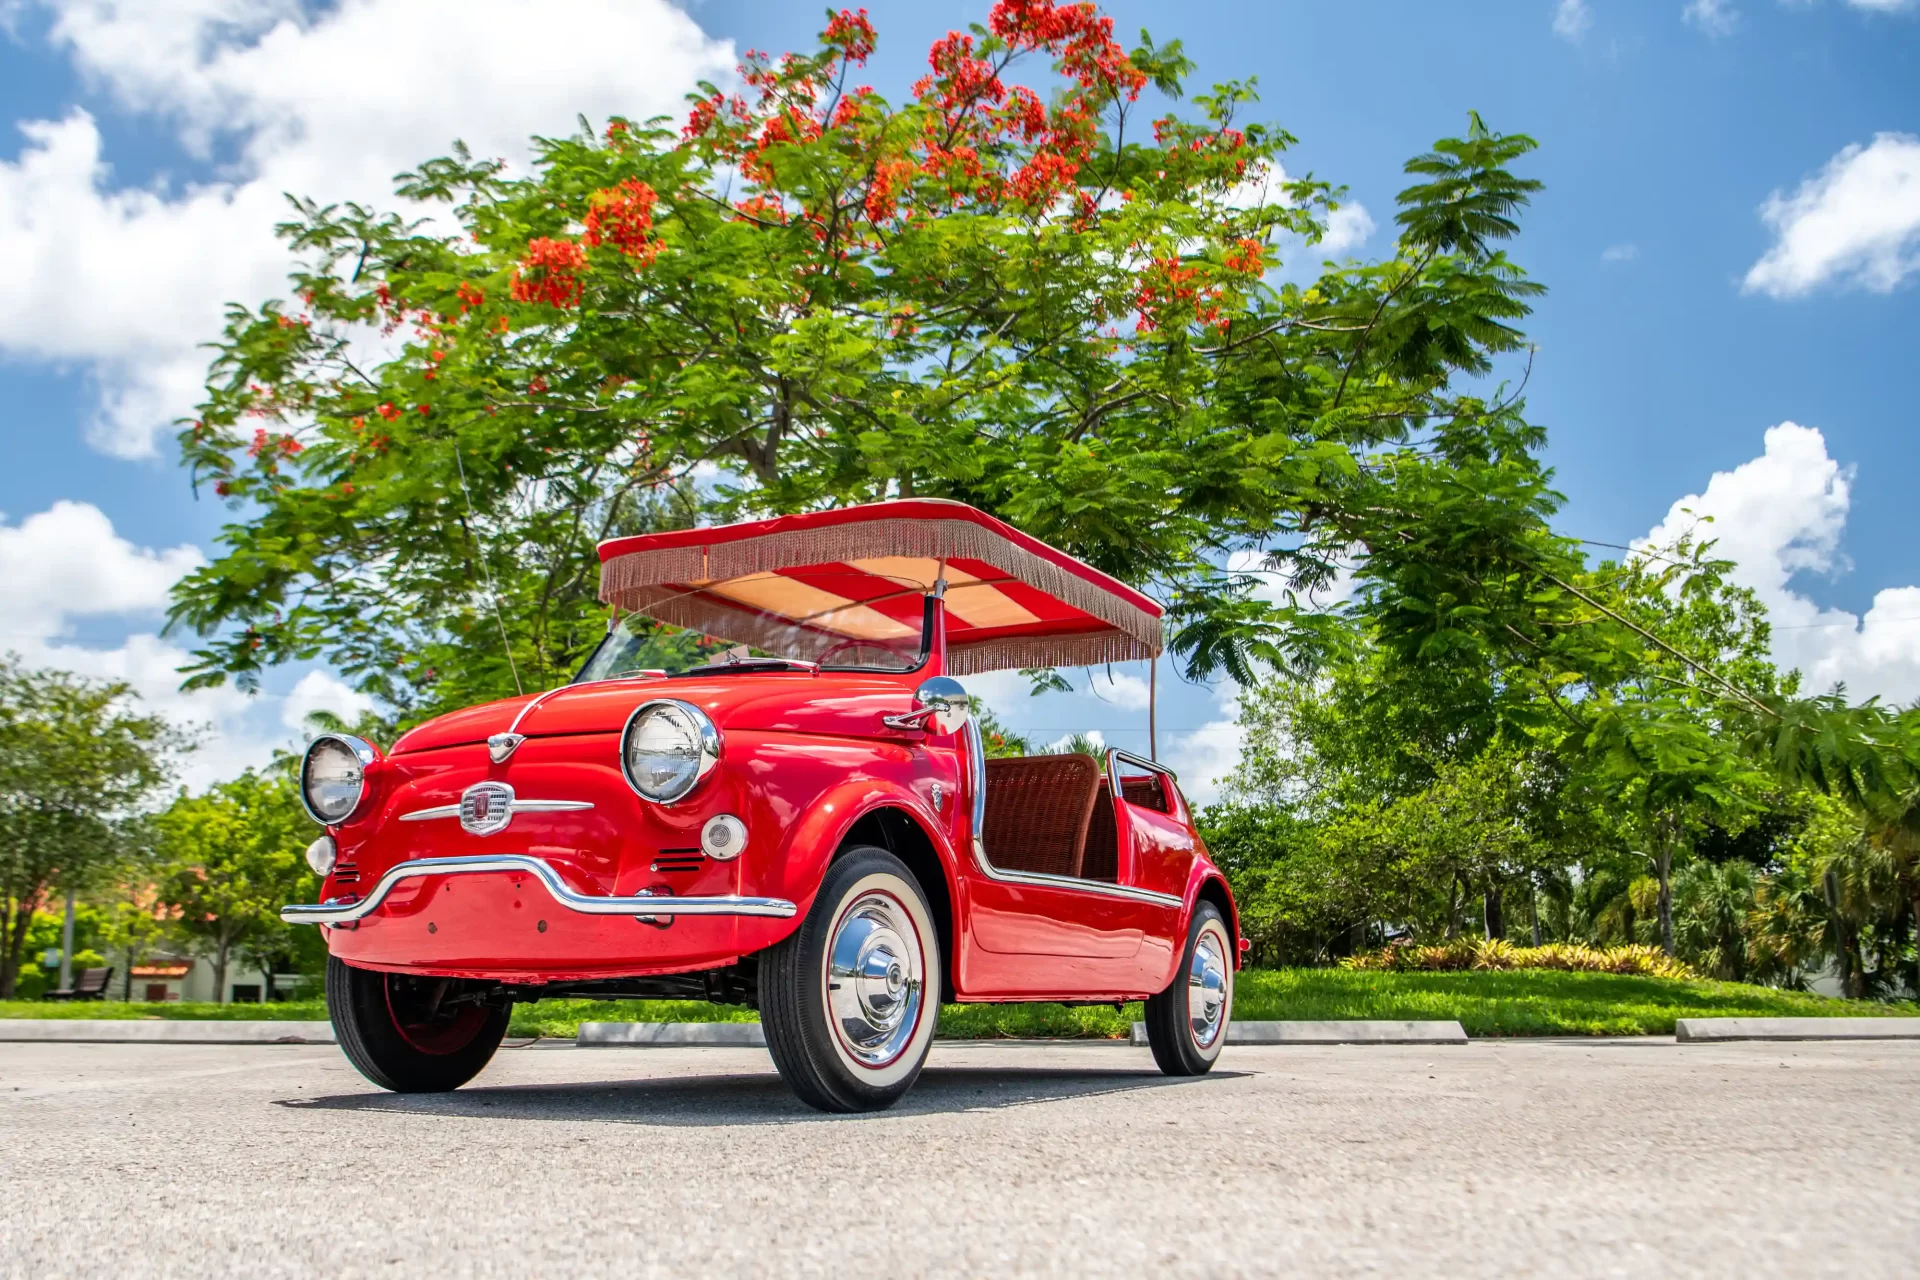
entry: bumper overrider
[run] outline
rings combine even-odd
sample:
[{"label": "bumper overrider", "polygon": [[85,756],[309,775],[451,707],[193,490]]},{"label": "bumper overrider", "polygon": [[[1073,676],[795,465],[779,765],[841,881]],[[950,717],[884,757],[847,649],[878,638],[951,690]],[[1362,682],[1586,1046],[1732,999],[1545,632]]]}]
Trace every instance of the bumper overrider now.
[{"label": "bumper overrider", "polygon": [[618,897],[583,894],[569,887],[551,865],[540,859],[515,853],[482,856],[429,858],[408,861],[393,865],[365,895],[351,901],[332,900],[319,904],[290,904],[281,908],[280,919],[292,924],[335,924],[360,920],[376,911],[400,882],[413,878],[515,873],[529,875],[540,884],[558,905],[577,914],[592,916],[633,916],[647,921],[677,916],[793,918],[797,913],[796,903],[785,899],[734,895],[678,896],[645,892],[635,896]]}]

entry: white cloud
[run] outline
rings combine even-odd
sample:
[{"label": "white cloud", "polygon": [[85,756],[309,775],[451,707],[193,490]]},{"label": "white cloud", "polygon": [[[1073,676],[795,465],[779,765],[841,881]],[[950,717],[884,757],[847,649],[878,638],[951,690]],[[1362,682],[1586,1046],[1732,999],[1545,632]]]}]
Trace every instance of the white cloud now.
[{"label": "white cloud", "polygon": [[1122,710],[1140,711],[1148,709],[1152,691],[1148,679],[1118,670],[1101,667],[1086,670],[1092,695]]},{"label": "white cloud", "polygon": [[317,12],[293,0],[32,0],[52,14],[51,37],[85,77],[130,111],[155,118],[196,155],[215,156],[228,143],[238,158],[210,181],[178,188],[163,181],[146,188],[116,187],[92,116],[76,109],[61,119],[18,122],[27,143],[15,160],[0,163],[0,275],[9,281],[9,305],[0,311],[0,353],[84,366],[100,383],[93,443],[121,457],[151,455],[157,433],[194,404],[207,356],[199,345],[218,335],[224,304],[286,293],[287,254],[272,233],[290,191],[328,201],[391,202],[391,177],[463,138],[479,156],[525,157],[529,134],[566,134],[579,114],[644,116],[674,110],[695,79],[723,77],[735,61],[729,44],[711,40],[669,0],[571,0],[564,9],[532,0],[346,0]]},{"label": "white cloud", "polygon": [[350,723],[374,708],[374,701],[326,672],[316,670],[305,673],[282,702],[280,724],[301,736],[308,732],[307,717],[317,712],[331,712]]},{"label": "white cloud", "polygon": [[1808,178],[1790,195],[1775,191],[1760,208],[1760,216],[1775,231],[1775,242],[1745,276],[1744,288],[1782,298],[1800,296],[1829,281],[1856,283],[1876,292],[1888,292],[1920,267],[1920,136],[1881,132],[1869,146],[1850,145],[1834,156],[1820,173]]},{"label": "white cloud", "polygon": [[1668,545],[1687,530],[1717,541],[1716,553],[1735,562],[1734,581],[1753,589],[1769,610],[1776,662],[1803,672],[1803,691],[1820,693],[1841,682],[1855,699],[1875,694],[1899,704],[1920,698],[1920,585],[1880,589],[1865,616],[1820,607],[1791,587],[1796,573],[1835,574],[1849,568],[1840,546],[1850,505],[1851,470],[1829,457],[1821,431],[1785,421],[1766,432],[1763,455],[1712,477],[1704,492],[1680,499],[1644,542]]},{"label": "white cloud", "polygon": [[1082,738],[1103,753],[1107,745],[1103,732],[1097,728],[1082,732],[1078,731],[1062,735],[1058,738],[1045,744],[1045,749],[1049,752],[1057,753],[1065,750],[1075,737]]},{"label": "white cloud", "polygon": [[1553,17],[1552,28],[1556,35],[1570,42],[1579,43],[1591,27],[1592,14],[1585,0],[1560,0]]},{"label": "white cloud", "polygon": [[1871,12],[1891,13],[1909,10],[1914,6],[1916,0],[1846,0],[1849,7]]},{"label": "white cloud", "polygon": [[1620,263],[1635,260],[1638,256],[1639,250],[1637,245],[1630,243],[1623,243],[1610,246],[1601,253],[1601,260],[1606,263]]},{"label": "white cloud", "polygon": [[1239,721],[1238,686],[1229,682],[1214,692],[1217,715],[1190,732],[1172,736],[1162,758],[1177,774],[1182,792],[1193,806],[1203,806],[1218,801],[1223,785],[1240,763],[1245,735]]},{"label": "white cloud", "polygon": [[1711,37],[1717,38],[1730,34],[1736,27],[1739,15],[1729,0],[1689,0],[1682,12],[1683,19]]},{"label": "white cloud", "polygon": [[[199,737],[202,745],[187,761],[182,779],[194,788],[267,763],[274,748],[293,740],[273,724],[272,712],[282,700],[268,695],[253,698],[230,687],[188,693],[181,691],[179,668],[189,660],[188,652],[137,626],[163,612],[173,583],[205,562],[199,550],[189,544],[163,550],[138,547],[115,531],[109,518],[90,504],[62,501],[13,525],[0,518],[0,651],[16,652],[28,665],[62,669],[92,678],[126,682],[140,695],[143,708],[162,714]],[[282,714],[325,707],[352,716],[367,701],[324,673],[310,672],[297,685]],[[116,646],[87,643],[78,634],[80,622],[99,619],[120,620],[131,630]]]}]

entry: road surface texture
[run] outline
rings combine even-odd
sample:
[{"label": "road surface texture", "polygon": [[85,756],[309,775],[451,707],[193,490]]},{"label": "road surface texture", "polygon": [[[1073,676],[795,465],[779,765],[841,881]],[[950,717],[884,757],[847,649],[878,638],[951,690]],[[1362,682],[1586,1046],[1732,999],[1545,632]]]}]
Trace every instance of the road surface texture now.
[{"label": "road surface texture", "polygon": [[503,1050],[480,1080],[454,1095],[397,1097],[372,1090],[331,1047],[0,1044],[0,1273],[10,1276],[770,1276],[1234,1275],[1915,1276],[1920,1262],[1920,1043],[1677,1046],[1670,1042],[1479,1042],[1463,1047],[1230,1047],[1211,1077],[1174,1082],[1157,1075],[1146,1050],[1099,1044],[940,1044],[916,1091],[891,1113],[824,1117],[793,1102],[760,1049],[585,1050],[547,1045]]}]

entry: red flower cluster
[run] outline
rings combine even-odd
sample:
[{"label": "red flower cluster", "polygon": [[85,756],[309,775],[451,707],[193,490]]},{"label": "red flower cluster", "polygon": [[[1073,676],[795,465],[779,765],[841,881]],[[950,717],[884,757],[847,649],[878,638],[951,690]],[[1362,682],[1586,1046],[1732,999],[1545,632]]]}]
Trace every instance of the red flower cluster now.
[{"label": "red flower cluster", "polygon": [[854,63],[863,65],[874,50],[876,42],[875,30],[868,18],[868,11],[863,7],[855,13],[843,9],[830,18],[823,40],[828,45],[840,48],[848,59]]},{"label": "red flower cluster", "polygon": [[868,219],[876,225],[894,216],[901,185],[911,177],[915,167],[911,161],[902,159],[882,162],[876,167],[875,174],[865,199],[864,207]]},{"label": "red flower cluster", "polygon": [[391,422],[396,421],[402,416],[402,412],[391,402],[385,402],[378,406],[376,411],[382,419]]},{"label": "red flower cluster", "polygon": [[1146,82],[1145,74],[1132,66],[1124,49],[1112,39],[1113,19],[1100,16],[1094,3],[1054,4],[1052,0],[997,0],[989,16],[988,27],[1015,49],[1057,51],[1064,70],[1087,89],[1101,84],[1133,101]]},{"label": "red flower cluster", "polygon": [[937,86],[940,90],[940,106],[950,113],[971,108],[981,102],[1000,103],[1006,98],[1006,90],[990,62],[975,56],[972,36],[951,31],[931,46],[928,60],[934,74],[917,81],[913,87],[915,96],[923,99]]},{"label": "red flower cluster", "polygon": [[1156,258],[1149,271],[1144,274],[1135,299],[1138,316],[1136,329],[1139,333],[1158,330],[1173,308],[1192,306],[1195,319],[1204,325],[1219,325],[1224,317],[1218,299],[1219,289],[1203,285],[1204,271],[1200,266],[1184,266],[1178,258]]},{"label": "red flower cluster", "polygon": [[650,186],[635,179],[627,179],[615,187],[597,191],[589,200],[589,209],[584,222],[584,241],[590,247],[610,246],[643,267],[651,264],[662,249],[662,242],[653,236],[653,216],[657,195]]},{"label": "red flower cluster", "polygon": [[303,451],[304,447],[291,434],[271,438],[265,428],[260,428],[255,431],[254,439],[248,450],[249,457],[257,458],[270,451],[276,451],[283,456],[291,458]]},{"label": "red flower cluster", "polygon": [[1059,191],[1072,185],[1080,168],[1077,162],[1050,151],[1041,150],[1036,152],[1029,161],[1013,174],[1008,186],[1008,193],[1016,202],[1037,206],[1048,204]]},{"label": "red flower cluster", "polygon": [[1259,276],[1265,272],[1264,249],[1259,240],[1244,238],[1239,240],[1226,252],[1224,263],[1229,270],[1251,276]]},{"label": "red flower cluster", "polygon": [[485,292],[468,282],[462,282],[457,289],[456,294],[463,315],[468,311],[484,304],[485,300]]},{"label": "red flower cluster", "polygon": [[530,241],[526,255],[515,273],[511,290],[514,300],[525,302],[541,302],[565,310],[579,304],[583,288],[578,273],[586,267],[585,250],[577,243],[570,240],[541,237]]}]

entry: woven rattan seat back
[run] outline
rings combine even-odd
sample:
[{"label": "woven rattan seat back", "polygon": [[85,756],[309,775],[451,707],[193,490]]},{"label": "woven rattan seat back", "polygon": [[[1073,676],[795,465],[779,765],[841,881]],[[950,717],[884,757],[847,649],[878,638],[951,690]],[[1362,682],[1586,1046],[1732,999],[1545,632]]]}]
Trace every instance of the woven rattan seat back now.
[{"label": "woven rattan seat back", "polygon": [[1115,811],[1109,790],[1104,782],[1098,789],[1089,822],[1081,873],[1083,878],[1111,882],[1118,882],[1118,842]]},{"label": "woven rattan seat back", "polygon": [[989,859],[1002,869],[1076,877],[1081,877],[1089,822],[1102,782],[1099,764],[1091,757],[1074,753],[1050,756],[991,759],[986,762],[986,811],[983,837]]}]

